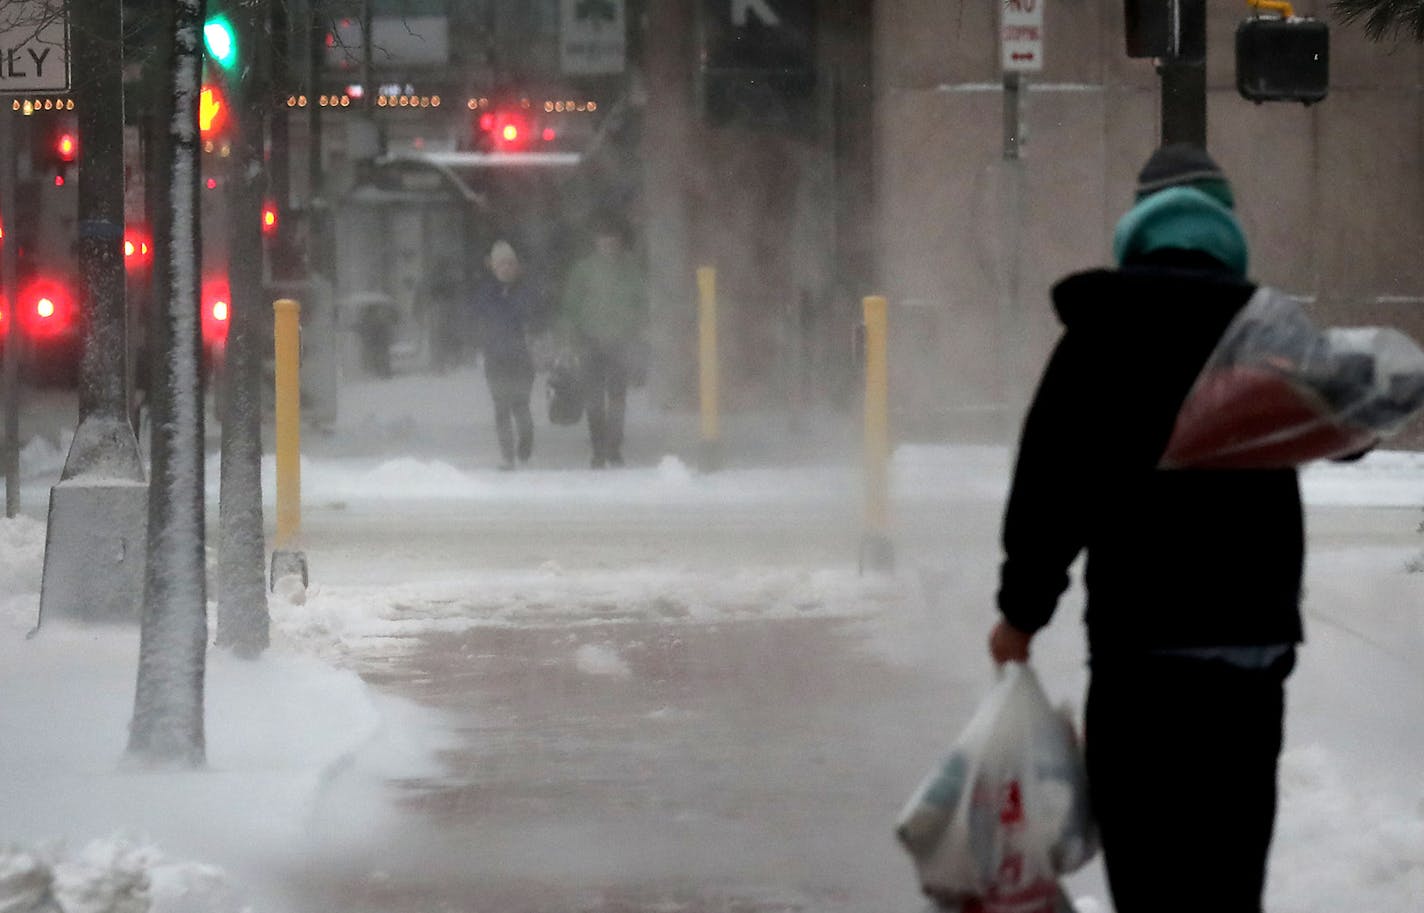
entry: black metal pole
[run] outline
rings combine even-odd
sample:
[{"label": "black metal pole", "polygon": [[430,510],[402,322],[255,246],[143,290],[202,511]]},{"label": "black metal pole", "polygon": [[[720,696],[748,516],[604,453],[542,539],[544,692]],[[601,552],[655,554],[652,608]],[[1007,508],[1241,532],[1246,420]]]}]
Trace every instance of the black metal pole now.
[{"label": "black metal pole", "polygon": [[287,220],[290,203],[290,166],[289,109],[285,103],[292,89],[291,70],[289,58],[290,20],[287,0],[278,0],[270,4],[270,100],[268,104],[271,151],[269,169],[269,191],[276,204],[279,218],[269,247],[271,272],[274,277],[289,278],[293,272]]},{"label": "black metal pole", "polygon": [[1159,65],[1161,88],[1161,144],[1184,142],[1205,148],[1207,139],[1206,0],[1169,0],[1172,27],[1169,54]]},{"label": "black metal pole", "polygon": [[1161,123],[1162,145],[1184,141],[1205,148],[1207,137],[1206,73],[1204,63],[1174,62],[1163,62],[1159,69],[1161,80]]},{"label": "black metal pole", "polygon": [[79,154],[77,243],[84,333],[78,392],[79,426],[61,478],[68,479],[92,469],[107,476],[143,480],[143,472],[128,417],[126,354],[127,345],[126,280],[123,254],[124,214],[123,110],[122,0],[93,0],[73,5],[72,35],[76,60],[82,60],[85,78],[75,84],[80,147]]},{"label": "black metal pole", "polygon": [[318,3],[314,0],[310,0],[308,28],[308,51],[306,65],[307,123],[307,164],[308,198],[305,206],[308,232],[307,247],[309,272],[329,276],[331,269],[326,250],[323,160],[323,132],[318,96],[322,89],[322,68],[324,63],[326,31]]},{"label": "black metal pole", "polygon": [[17,179],[15,135],[19,118],[15,112],[2,112],[0,116],[5,121],[0,132],[0,221],[0,228],[9,233],[0,243],[0,257],[4,258],[0,270],[0,284],[8,300],[4,343],[4,353],[6,517],[15,517],[19,511],[19,422],[20,400],[19,378],[20,338],[16,309],[13,305],[18,302],[17,220],[12,216],[17,210],[16,199]]},{"label": "black metal pole", "polygon": [[235,23],[245,63],[234,88],[238,104],[236,143],[233,150],[236,178],[228,184],[232,310],[224,363],[220,482],[217,644],[245,657],[257,657],[269,644],[269,622],[266,598],[261,477],[262,363],[263,344],[272,345],[263,332],[270,303],[263,294],[262,245],[260,218],[267,177],[263,157],[266,116],[271,97],[265,69],[267,16],[261,0],[249,0]]}]

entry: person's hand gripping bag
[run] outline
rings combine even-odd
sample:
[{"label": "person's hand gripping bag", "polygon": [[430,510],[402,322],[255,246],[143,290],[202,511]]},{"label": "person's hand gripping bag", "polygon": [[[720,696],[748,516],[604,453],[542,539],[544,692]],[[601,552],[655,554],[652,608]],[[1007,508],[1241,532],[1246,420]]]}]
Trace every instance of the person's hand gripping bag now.
[{"label": "person's hand gripping bag", "polygon": [[1033,670],[1023,663],[1008,663],[943,762],[932,770],[912,795],[897,821],[896,835],[913,860],[922,890],[942,907],[972,913],[1059,913],[1068,909],[1057,879],[1089,862],[1098,847],[1088,801],[1086,769],[1070,720],[1050,706]]}]

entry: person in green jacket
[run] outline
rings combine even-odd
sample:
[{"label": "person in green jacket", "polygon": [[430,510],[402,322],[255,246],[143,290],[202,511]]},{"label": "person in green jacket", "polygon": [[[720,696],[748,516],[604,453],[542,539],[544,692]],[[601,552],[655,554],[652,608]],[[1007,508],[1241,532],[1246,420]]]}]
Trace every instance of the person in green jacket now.
[{"label": "person in green jacket", "polygon": [[623,465],[622,447],[628,385],[641,371],[648,311],[643,272],[627,245],[623,227],[615,218],[601,217],[593,227],[594,251],[576,263],[568,276],[561,304],[561,319],[566,337],[579,354],[592,452],[591,465],[595,468]]}]

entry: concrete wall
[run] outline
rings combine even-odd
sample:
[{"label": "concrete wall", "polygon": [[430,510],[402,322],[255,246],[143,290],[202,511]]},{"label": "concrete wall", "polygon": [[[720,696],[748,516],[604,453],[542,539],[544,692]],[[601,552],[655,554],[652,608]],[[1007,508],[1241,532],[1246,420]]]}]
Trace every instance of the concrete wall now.
[{"label": "concrete wall", "polygon": [[[1111,229],[1130,201],[1136,172],[1158,141],[1158,84],[1152,61],[1125,57],[1121,0],[1047,0],[1045,70],[1027,79],[1026,143],[1018,172],[1002,160],[1004,116],[998,57],[996,0],[880,0],[876,7],[878,278],[890,300],[936,306],[946,327],[936,375],[915,371],[903,384],[930,383],[944,407],[970,415],[988,405],[1021,406],[1058,331],[1047,297],[1051,283],[1067,272],[1108,263]],[[1421,78],[1424,60],[1414,43],[1371,44],[1360,29],[1331,21],[1331,94],[1320,105],[1250,104],[1235,89],[1234,30],[1246,13],[1245,4],[1211,3],[1208,32],[1208,146],[1236,186],[1239,213],[1251,244],[1253,277],[1313,298],[1316,318],[1340,324],[1393,323],[1424,339],[1424,186],[1421,182]],[[1297,14],[1330,16],[1325,0],[1297,4]],[[1011,294],[1016,262],[1019,294]]]},{"label": "concrete wall", "polygon": [[[873,259],[871,218],[859,218],[855,206],[867,203],[859,187],[869,184],[869,141],[836,133],[852,126],[832,108],[838,103],[854,105],[870,55],[857,53],[856,40],[864,44],[870,17],[865,0],[821,6],[817,23],[818,87],[804,122],[790,129],[735,119],[720,123],[704,115],[698,94],[697,5],[689,0],[670,0],[647,6],[645,77],[647,100],[642,143],[644,182],[639,221],[647,247],[655,342],[654,389],[666,406],[696,406],[696,268],[709,265],[717,270],[722,403],[728,410],[788,408],[816,397],[790,390],[794,359],[806,358],[819,391],[830,393],[849,386],[852,312],[872,289],[861,276]],[[855,115],[853,129],[865,133],[869,116]],[[865,145],[865,165],[858,165],[856,142]],[[853,82],[850,88],[838,87],[837,78]]]}]

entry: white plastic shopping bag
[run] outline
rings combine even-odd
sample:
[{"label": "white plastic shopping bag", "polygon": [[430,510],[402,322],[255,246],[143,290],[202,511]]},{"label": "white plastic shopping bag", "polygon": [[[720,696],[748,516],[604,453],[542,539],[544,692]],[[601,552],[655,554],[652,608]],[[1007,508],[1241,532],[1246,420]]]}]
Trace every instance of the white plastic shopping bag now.
[{"label": "white plastic shopping bag", "polygon": [[923,891],[944,906],[972,913],[1049,913],[1064,909],[1057,878],[1086,864],[1098,849],[1088,801],[1086,769],[1071,722],[1049,704],[1033,670],[1023,663],[1005,664],[999,679],[977,710],[948,756],[927,776],[908,801],[897,822],[896,835],[913,859]]}]

